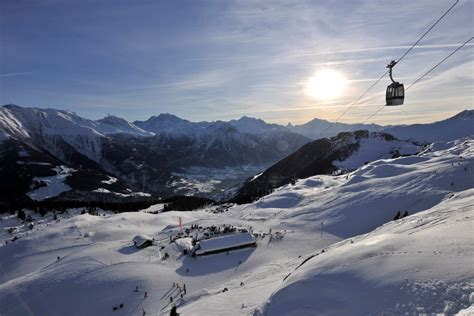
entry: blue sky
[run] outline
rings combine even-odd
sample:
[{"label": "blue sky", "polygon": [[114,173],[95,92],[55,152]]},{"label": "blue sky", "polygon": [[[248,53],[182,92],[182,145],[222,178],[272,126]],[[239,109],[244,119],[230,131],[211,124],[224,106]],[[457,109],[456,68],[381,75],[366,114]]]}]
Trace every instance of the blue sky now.
[{"label": "blue sky", "polygon": [[[316,117],[333,120],[384,71],[386,63],[400,56],[454,1],[375,1],[312,0],[298,1],[212,1],[34,0],[1,0],[0,8],[0,104],[14,103],[19,105],[68,109],[88,118],[100,118],[110,113],[130,120],[143,119],[161,113],[171,113],[194,121],[238,118],[243,115],[258,117],[270,122],[285,123],[301,123]],[[426,122],[444,118],[462,110],[474,108],[474,45],[465,47],[408,92],[405,106],[385,109],[370,121],[383,124]],[[395,69],[395,78],[407,85],[474,34],[474,0],[461,0],[453,10]],[[344,95],[334,101],[315,100],[304,92],[307,79],[322,68],[333,69],[344,74],[349,81]],[[388,77],[378,84],[366,100],[354,106],[340,121],[360,123],[384,103],[384,89],[389,82]]]}]

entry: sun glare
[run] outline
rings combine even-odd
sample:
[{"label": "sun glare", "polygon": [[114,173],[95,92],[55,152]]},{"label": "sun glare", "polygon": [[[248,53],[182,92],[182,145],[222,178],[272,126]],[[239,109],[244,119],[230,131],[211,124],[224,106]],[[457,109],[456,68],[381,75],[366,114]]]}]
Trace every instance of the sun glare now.
[{"label": "sun glare", "polygon": [[343,74],[337,71],[329,69],[322,69],[309,78],[306,85],[306,93],[313,98],[321,100],[331,100],[342,96],[344,92],[347,80]]}]

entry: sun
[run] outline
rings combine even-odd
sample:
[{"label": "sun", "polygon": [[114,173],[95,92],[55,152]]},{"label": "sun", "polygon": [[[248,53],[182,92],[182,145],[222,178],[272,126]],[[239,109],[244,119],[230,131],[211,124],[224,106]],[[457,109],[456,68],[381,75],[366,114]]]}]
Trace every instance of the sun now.
[{"label": "sun", "polygon": [[335,99],[342,96],[344,92],[347,82],[346,77],[340,72],[335,70],[329,69],[322,69],[317,72],[311,77],[308,80],[306,84],[306,94],[313,98],[320,100],[330,100]]}]

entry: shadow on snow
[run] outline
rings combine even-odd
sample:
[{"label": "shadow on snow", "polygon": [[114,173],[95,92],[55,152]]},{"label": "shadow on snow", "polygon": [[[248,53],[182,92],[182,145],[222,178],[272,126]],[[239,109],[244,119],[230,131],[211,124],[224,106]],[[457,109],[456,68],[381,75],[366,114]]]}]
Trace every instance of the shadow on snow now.
[{"label": "shadow on snow", "polygon": [[248,259],[255,249],[254,248],[245,249],[232,251],[215,254],[198,257],[186,257],[183,261],[183,265],[175,271],[180,275],[192,277],[195,276],[200,276],[219,272],[230,269],[238,269],[240,265],[244,263]]}]

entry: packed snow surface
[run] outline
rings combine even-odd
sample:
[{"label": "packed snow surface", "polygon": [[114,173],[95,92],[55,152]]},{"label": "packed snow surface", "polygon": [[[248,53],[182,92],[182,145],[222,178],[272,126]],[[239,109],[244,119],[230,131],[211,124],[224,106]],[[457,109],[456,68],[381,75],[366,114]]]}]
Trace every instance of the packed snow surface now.
[{"label": "packed snow surface", "polygon": [[[470,305],[469,297],[474,291],[474,278],[473,271],[474,249],[473,239],[474,225],[474,188],[453,196],[429,210],[388,223],[368,234],[338,243],[325,249],[325,253],[317,253],[303,265],[293,272],[270,298],[265,309],[265,315],[310,315],[314,310],[323,315],[403,315],[414,312],[431,314],[442,313],[452,314]],[[370,302],[365,305],[360,302]]]},{"label": "packed snow surface", "polygon": [[[234,206],[220,213],[206,209],[190,212],[168,212],[153,214],[149,210],[159,210],[162,206],[135,213],[66,216],[57,221],[32,213],[35,221],[45,221],[30,230],[25,229],[26,224],[8,215],[0,223],[4,230],[1,235],[20,238],[0,247],[0,304],[2,315],[143,315],[168,315],[172,304],[176,304],[181,315],[372,315],[426,314],[468,315],[474,306],[473,262],[474,250],[474,140],[468,138],[454,142],[434,144],[416,156],[377,160],[343,176],[319,176],[298,180],[294,186],[288,185],[251,204]],[[190,231],[190,237],[203,234],[206,227],[223,225],[250,230],[256,235],[257,247],[194,258],[183,254],[183,249],[190,247],[191,237],[179,238],[180,222]],[[145,235],[155,239],[155,245],[141,250],[133,246],[132,240],[135,235]],[[179,289],[172,285],[176,281],[182,289],[186,284],[186,294],[181,298]],[[398,211],[410,215],[395,221],[391,221]]]}]

